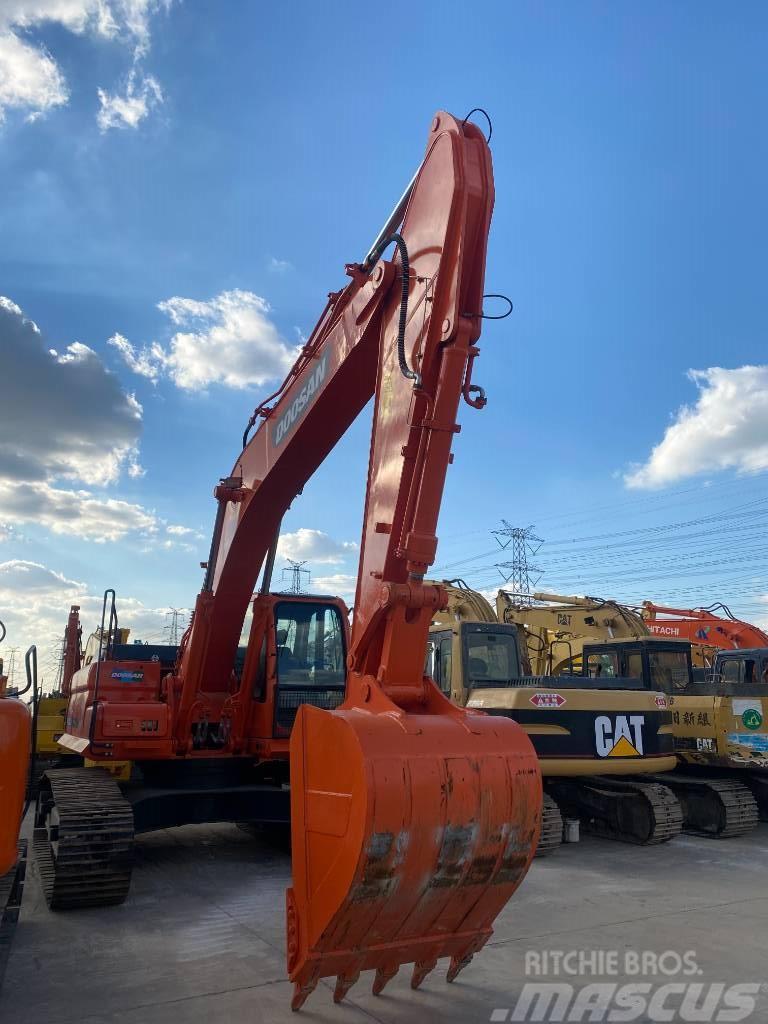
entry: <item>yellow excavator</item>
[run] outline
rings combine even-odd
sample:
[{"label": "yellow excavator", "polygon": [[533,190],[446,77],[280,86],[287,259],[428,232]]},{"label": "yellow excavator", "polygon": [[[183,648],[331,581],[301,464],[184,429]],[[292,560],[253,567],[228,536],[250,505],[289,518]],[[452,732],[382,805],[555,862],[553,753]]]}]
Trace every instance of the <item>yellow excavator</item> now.
[{"label": "yellow excavator", "polygon": [[499,590],[496,600],[496,611],[499,622],[514,623],[523,630],[534,674],[542,675],[579,674],[581,670],[581,652],[585,642],[606,639],[631,638],[651,635],[641,614],[617,602],[597,597],[568,596],[542,592],[526,595]]},{"label": "yellow excavator", "polygon": [[746,834],[757,825],[759,815],[768,820],[768,736],[763,715],[768,705],[768,649],[719,650],[709,673],[693,670],[690,641],[652,637],[610,641],[583,645],[584,673],[593,679],[640,677],[646,686],[666,692],[671,709],[676,752],[681,768],[672,775],[658,775],[656,779],[674,790],[683,805],[685,830],[722,838]]},{"label": "yellow excavator", "polygon": [[538,755],[544,779],[545,795],[539,854],[556,849],[562,838],[562,816],[580,819],[589,830],[611,838],[639,844],[657,844],[671,839],[682,830],[682,807],[668,786],[646,777],[651,773],[668,772],[675,767],[671,712],[665,695],[648,689],[642,681],[605,677],[598,682],[574,675],[550,676],[532,673],[523,627],[513,622],[500,621],[489,602],[458,579],[440,583],[448,590],[449,606],[432,617],[427,656],[427,673],[454,703],[518,721],[528,735]]},{"label": "yellow excavator", "polygon": [[[768,696],[768,671],[763,687],[754,685],[762,671],[760,656],[737,670],[734,651],[720,651],[708,644],[672,640],[654,631],[643,612],[604,598],[565,596],[542,592],[531,595],[536,605],[525,604],[525,596],[498,591],[495,610],[499,622],[512,623],[524,631],[534,672],[545,672],[558,677],[564,673],[599,681],[602,688],[607,680],[636,679],[647,692],[664,692],[669,700],[678,766],[690,769],[672,775],[655,772],[653,780],[673,790],[681,806],[684,831],[711,837],[728,838],[749,833],[758,823],[757,799],[768,815],[768,735],[762,751],[760,725],[749,729],[738,716],[745,714],[750,727],[762,713],[762,691]],[[717,678],[723,674],[714,664],[726,664],[730,658],[733,664],[723,671],[743,674],[742,694],[734,694],[735,682]],[[745,774],[744,750],[753,770]],[[729,775],[720,769],[739,769]]]}]

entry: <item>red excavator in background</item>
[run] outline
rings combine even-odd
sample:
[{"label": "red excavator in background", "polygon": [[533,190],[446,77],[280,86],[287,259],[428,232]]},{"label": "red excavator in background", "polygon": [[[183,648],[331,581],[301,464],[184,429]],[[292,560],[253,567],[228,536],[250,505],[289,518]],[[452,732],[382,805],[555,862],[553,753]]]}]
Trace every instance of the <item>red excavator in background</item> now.
[{"label": "red excavator in background", "polygon": [[[26,841],[19,841],[19,831],[24,812],[29,775],[34,765],[34,753],[30,759],[33,730],[33,718],[38,696],[37,677],[37,652],[34,646],[27,651],[25,660],[27,680],[24,690],[8,690],[8,678],[3,671],[3,662],[0,658],[0,988],[2,984],[13,934],[19,913],[26,866]],[[19,699],[31,690],[33,695],[32,711]],[[0,621],[0,643],[6,634],[4,625]]]},{"label": "red excavator in background", "polygon": [[[493,202],[492,165],[487,141],[477,125],[440,111],[433,121],[422,165],[363,261],[346,267],[351,282],[334,294],[285,381],[251,416],[235,466],[214,491],[218,507],[205,577],[188,631],[174,653],[122,643],[113,591],[107,591],[92,659],[72,674],[63,746],[85,757],[85,767],[46,772],[38,801],[35,842],[44,890],[53,908],[123,900],[127,891],[134,830],[202,820],[265,820],[283,813],[289,732],[293,885],[287,894],[287,960],[297,1010],[323,976],[336,975],[335,1001],[341,1000],[363,970],[374,969],[376,995],[404,963],[414,962],[411,984],[416,988],[440,957],[451,957],[447,980],[452,980],[491,936],[493,921],[526,873],[538,841],[542,796],[535,749],[517,723],[454,706],[422,671],[430,621],[448,599],[444,588],[423,579],[436,554],[436,527],[461,397],[474,409],[485,406],[485,394],[471,379],[481,325],[486,249]],[[345,608],[338,599],[268,593],[281,517],[372,396],[376,396],[353,626],[347,641]],[[238,642],[250,606],[247,644]],[[261,592],[252,597],[263,565]],[[391,244],[396,258],[382,259]]]},{"label": "red excavator in background", "polygon": [[763,648],[768,646],[768,634],[757,627],[737,619],[725,604],[716,603],[703,608],[681,609],[660,605],[646,600],[642,606],[642,616],[651,635],[674,639],[686,640],[693,644],[728,649]]}]

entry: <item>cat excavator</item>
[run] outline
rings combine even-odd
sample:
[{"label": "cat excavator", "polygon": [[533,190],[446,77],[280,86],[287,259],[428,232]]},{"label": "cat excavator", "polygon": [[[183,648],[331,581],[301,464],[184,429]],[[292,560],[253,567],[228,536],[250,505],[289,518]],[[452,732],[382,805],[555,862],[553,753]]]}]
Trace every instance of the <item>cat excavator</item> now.
[{"label": "cat excavator", "polygon": [[[667,769],[648,768],[654,777],[646,779],[674,792],[680,805],[683,830],[708,837],[729,838],[746,834],[756,826],[759,812],[754,798],[767,798],[761,767],[764,755],[741,742],[738,732],[748,732],[730,711],[732,694],[726,681],[714,682],[711,669],[718,643],[732,645],[748,639],[759,640],[761,631],[733,618],[716,619],[715,608],[731,615],[725,605],[714,605],[708,610],[679,610],[644,602],[641,613],[617,602],[593,597],[567,597],[543,592],[531,596],[540,604],[528,605],[524,596],[501,591],[497,595],[496,608],[499,621],[515,623],[524,630],[535,670],[593,679],[589,686],[622,685],[620,680],[635,679],[649,693],[665,693],[669,704],[678,767],[697,766],[695,770],[669,774]],[[751,750],[752,774],[715,778],[705,768],[736,767],[746,747]],[[760,705],[764,687],[752,686],[747,694]],[[688,616],[688,620],[653,618],[656,614]],[[671,638],[672,630],[675,636],[689,636],[688,644]]]},{"label": "cat excavator", "polygon": [[[562,815],[580,819],[589,831],[621,841],[650,845],[666,842],[681,833],[682,810],[669,787],[650,778],[650,773],[666,772],[675,767],[671,714],[666,697],[637,678],[589,680],[564,673],[555,677],[531,670],[530,659],[539,664],[540,647],[529,648],[532,622],[537,636],[549,631],[550,613],[537,620],[537,607],[525,609],[523,624],[511,621],[503,614],[509,606],[507,593],[498,594],[498,616],[485,596],[470,589],[462,580],[441,581],[449,596],[448,607],[433,614],[427,658],[428,672],[447,696],[460,706],[482,708],[487,714],[517,721],[533,741],[544,777],[544,802],[539,854],[548,853],[559,845],[563,831]],[[617,617],[612,604],[590,599],[582,606],[573,598],[564,606],[567,626],[592,629],[586,622],[600,615],[603,629]]]},{"label": "cat excavator", "polygon": [[[452,704],[423,670],[430,619],[447,601],[446,591],[423,578],[437,551],[436,525],[462,399],[475,410],[485,406],[485,393],[472,379],[482,319],[486,249],[494,195],[490,148],[476,124],[439,111],[432,122],[423,163],[363,261],[347,265],[348,285],[330,295],[325,309],[285,381],[251,416],[232,470],[214,489],[217,509],[209,557],[189,628],[175,652],[122,643],[114,589],[106,591],[94,658],[73,673],[61,746],[85,758],[83,768],[47,770],[38,795],[34,841],[44,891],[52,909],[120,902],[127,896],[135,832],[190,821],[291,820],[293,883],[286,895],[287,967],[297,1011],[324,976],[336,976],[334,999],[340,1002],[363,970],[374,970],[373,993],[378,994],[403,964],[413,963],[412,988],[420,985],[442,956],[450,958],[450,982],[490,938],[493,921],[526,875],[538,840],[542,801],[541,775],[532,743],[516,722]],[[372,396],[376,398],[353,625],[347,634],[345,608],[339,599],[269,592],[279,525],[287,509]]]},{"label": "cat excavator", "polygon": [[646,686],[666,693],[671,710],[678,771],[654,776],[657,781],[671,788],[683,805],[684,830],[712,838],[725,839],[747,834],[757,826],[760,800],[765,814],[768,810],[768,737],[761,733],[763,700],[768,698],[768,651],[723,651],[716,657],[714,670],[703,679],[694,674],[690,642],[653,636],[583,645],[583,675],[595,679],[621,678],[628,675],[642,679]]},{"label": "cat excavator", "polygon": [[649,629],[642,616],[632,609],[617,602],[597,597],[567,596],[544,592],[522,595],[500,589],[496,599],[496,609],[499,622],[516,623],[524,632],[534,672],[541,675],[578,674],[581,670],[581,651],[584,641],[645,636],[649,635]]},{"label": "cat excavator", "polygon": [[[3,980],[13,935],[19,914],[25,876],[27,853],[26,841],[19,839],[20,825],[24,814],[30,764],[35,764],[32,749],[33,719],[37,696],[37,654],[34,646],[27,651],[25,661],[27,680],[22,690],[10,690],[0,658],[0,988]],[[32,694],[32,710],[20,699],[31,690]],[[0,643],[6,634],[4,625],[0,622]]]}]

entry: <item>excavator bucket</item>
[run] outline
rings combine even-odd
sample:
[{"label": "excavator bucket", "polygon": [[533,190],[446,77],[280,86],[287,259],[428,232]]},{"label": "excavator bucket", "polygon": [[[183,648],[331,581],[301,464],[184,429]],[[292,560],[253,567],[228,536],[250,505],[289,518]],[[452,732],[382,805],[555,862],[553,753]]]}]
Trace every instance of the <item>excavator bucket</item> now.
[{"label": "excavator bucket", "polygon": [[376,970],[372,991],[377,995],[403,964],[414,963],[411,985],[416,989],[441,957],[451,957],[447,977],[450,982],[492,935],[492,923],[525,875],[538,842],[542,801],[541,776],[533,747],[524,732],[510,719],[469,713],[450,704],[432,684],[425,713],[406,713],[373,687],[367,703],[329,712],[305,705],[300,709],[291,738],[291,775],[293,886],[287,893],[287,942],[289,975],[295,986],[292,1007],[296,1011],[323,977],[336,976],[334,999],[338,1003],[364,970]]}]

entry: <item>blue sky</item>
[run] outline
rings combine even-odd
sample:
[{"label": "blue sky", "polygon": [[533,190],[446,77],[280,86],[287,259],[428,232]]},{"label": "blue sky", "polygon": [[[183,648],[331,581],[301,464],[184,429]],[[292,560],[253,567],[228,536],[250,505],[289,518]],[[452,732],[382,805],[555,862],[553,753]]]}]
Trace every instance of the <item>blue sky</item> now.
[{"label": "blue sky", "polygon": [[[51,643],[74,599],[94,618],[98,591],[115,585],[142,636],[160,635],[166,608],[192,606],[214,512],[211,488],[232,466],[245,420],[322,310],[326,292],[344,285],[343,263],[361,258],[420,159],[431,116],[439,107],[460,114],[479,104],[491,112],[497,199],[488,258],[486,288],[512,296],[513,317],[485,326],[476,378],[488,391],[489,405],[481,414],[465,408],[442,513],[438,567],[458,564],[470,581],[490,588],[496,580],[491,533],[501,519],[537,527],[544,586],[637,599],[679,597],[692,605],[724,598],[749,618],[763,615],[765,559],[760,537],[768,460],[768,369],[765,365],[766,110],[766,8],[761,4],[444,3],[418,8],[397,1],[355,13],[348,5],[167,2],[156,0],[3,0],[0,11],[0,188],[0,295],[7,297],[0,355],[18,345],[2,390],[13,389],[18,419],[0,417],[0,598],[10,606],[8,644]],[[307,556],[316,581],[349,592],[360,528],[368,443],[368,422],[358,422],[286,517],[283,555]],[[45,388],[65,390],[61,367],[101,390],[101,397],[54,415]],[[23,362],[34,346],[58,352],[37,385]],[[37,468],[2,479],[3,453]],[[72,517],[70,492],[88,492],[90,516]],[[14,487],[26,478],[30,500],[22,504]]]}]

